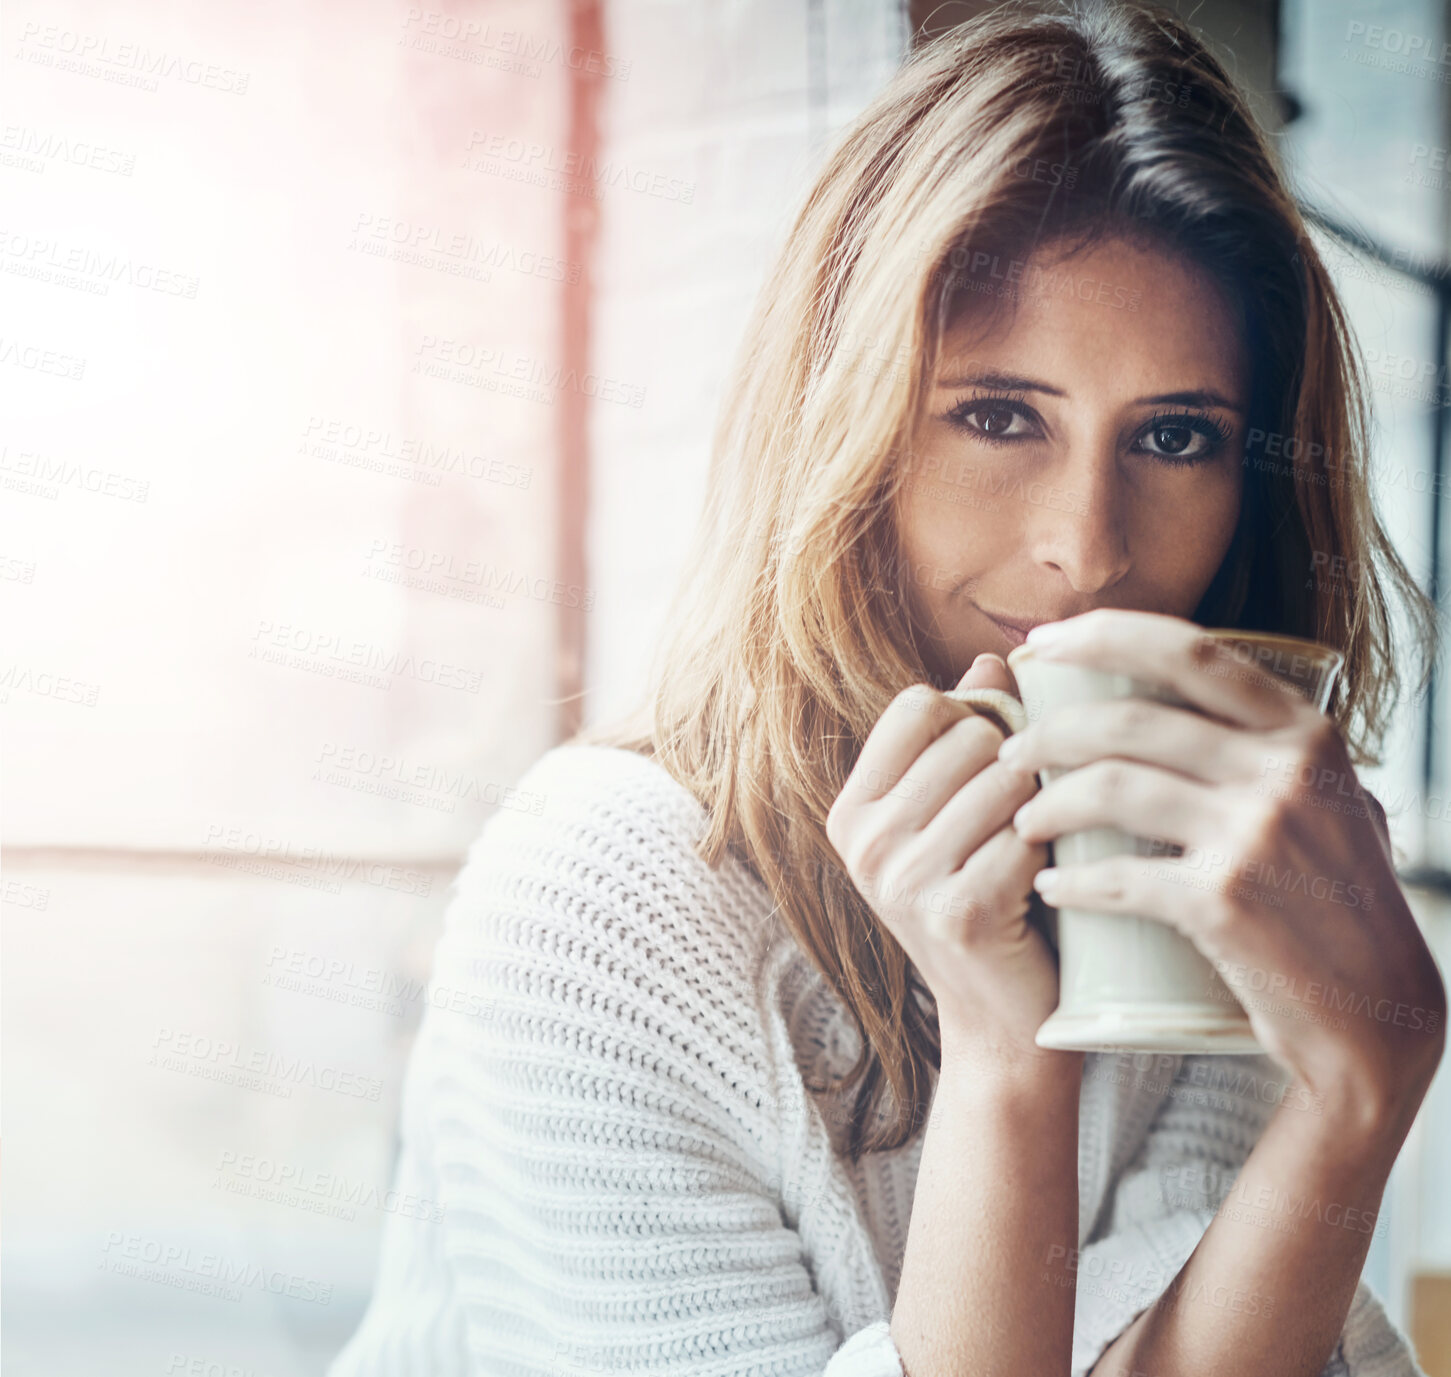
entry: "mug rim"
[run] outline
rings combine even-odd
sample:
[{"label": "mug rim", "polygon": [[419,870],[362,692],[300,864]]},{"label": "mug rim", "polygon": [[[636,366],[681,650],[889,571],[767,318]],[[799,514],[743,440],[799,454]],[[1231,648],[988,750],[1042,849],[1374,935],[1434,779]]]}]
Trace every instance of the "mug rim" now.
[{"label": "mug rim", "polygon": [[[1343,651],[1311,639],[1280,633],[1245,631],[1240,628],[1200,628],[1207,634],[1223,640],[1238,640],[1296,648],[1322,662],[1329,668],[1337,669],[1343,665],[1345,658]],[[1010,668],[1016,659],[1025,659],[1034,657],[1034,647],[1024,643],[1013,648],[1004,659]]]}]

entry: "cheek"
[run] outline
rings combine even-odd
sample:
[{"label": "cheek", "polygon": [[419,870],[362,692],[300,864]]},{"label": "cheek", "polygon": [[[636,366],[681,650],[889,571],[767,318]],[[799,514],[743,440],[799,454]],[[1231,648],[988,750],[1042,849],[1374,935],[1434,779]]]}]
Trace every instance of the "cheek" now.
[{"label": "cheek", "polygon": [[1239,517],[1242,486],[1237,469],[1223,469],[1196,476],[1190,481],[1176,475],[1177,483],[1165,483],[1155,491],[1139,523],[1143,551],[1153,550],[1151,563],[1158,567],[1177,569],[1189,580],[1207,579],[1218,568],[1232,540]]},{"label": "cheek", "polygon": [[919,624],[939,635],[951,624],[964,589],[969,591],[979,575],[1002,559],[1005,544],[1002,497],[983,492],[971,475],[955,477],[951,466],[941,465],[929,474],[910,474],[899,492],[896,511],[898,556],[909,602]]},{"label": "cheek", "polygon": [[903,545],[917,560],[960,571],[983,563],[985,555],[1004,543],[1005,528],[1011,520],[1003,484],[977,465],[946,460],[929,471],[911,474],[903,488],[899,508],[899,527]]}]

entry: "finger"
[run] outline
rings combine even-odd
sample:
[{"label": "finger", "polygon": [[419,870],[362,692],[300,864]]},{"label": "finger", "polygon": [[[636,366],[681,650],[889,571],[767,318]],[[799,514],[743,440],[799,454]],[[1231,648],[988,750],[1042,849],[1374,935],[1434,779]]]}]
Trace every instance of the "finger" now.
[{"label": "finger", "polygon": [[1006,826],[989,836],[961,868],[955,869],[923,891],[922,902],[924,915],[933,928],[938,939],[977,940],[1022,917],[1028,908],[1032,877],[1047,862],[1047,847],[1026,845]]},{"label": "finger", "polygon": [[990,758],[988,764],[962,783],[921,826],[923,849],[941,858],[945,865],[956,869],[992,835],[1004,828],[1011,832],[1013,815],[1039,790],[1035,778]]},{"label": "finger", "polygon": [[1019,733],[1004,739],[997,757],[1022,771],[1037,771],[1050,766],[1073,768],[1109,756],[1151,764],[1204,782],[1221,783],[1253,774],[1263,758],[1260,744],[1255,735],[1186,709],[1137,698],[1123,698],[1059,706]]},{"label": "finger", "polygon": [[1045,841],[1068,833],[1101,827],[1117,828],[1132,835],[1189,845],[1206,826],[1224,822],[1224,791],[1150,765],[1114,758],[1087,763],[1049,782],[1014,814],[1014,826],[1027,841]]},{"label": "finger", "polygon": [[897,694],[873,727],[842,790],[842,803],[852,811],[883,798],[896,789],[898,797],[912,792],[914,786],[899,788],[906,773],[921,751],[945,730],[966,717],[978,718],[988,730],[992,728],[969,707],[949,698],[927,684],[915,684]]},{"label": "finger", "polygon": [[985,652],[977,656],[958,684],[957,688],[992,688],[1012,694],[1018,693],[1016,683],[1004,660],[998,655]]},{"label": "finger", "polygon": [[1033,875],[1032,884],[1047,904],[1058,910],[1068,908],[1141,917],[1164,923],[1192,938],[1207,931],[1225,882],[1212,871],[1171,860],[1123,855],[1088,863],[1046,868]]},{"label": "finger", "polygon": [[1002,694],[1017,696],[1017,682],[1003,657],[984,650],[958,682],[958,688],[986,688],[995,689]]},{"label": "finger", "polygon": [[[1026,644],[1009,653],[1009,662],[1017,669],[1018,659],[1040,654],[1044,659],[1068,661],[1170,688],[1194,706],[1238,725],[1263,728],[1286,725],[1306,703],[1287,683],[1244,659],[1244,653],[1206,633],[1205,629],[1185,619],[1149,612],[1102,608],[1032,631]],[[1294,666],[1280,653],[1287,673]],[[1298,667],[1308,673],[1308,662]]]},{"label": "finger", "polygon": [[[912,825],[925,828],[959,790],[989,765],[998,765],[998,755],[1005,733],[994,719],[975,713],[950,727],[925,748],[907,772],[907,776],[921,784],[919,805],[912,810]],[[1004,766],[994,772],[1002,788],[1012,789],[1017,795],[1015,807],[1029,797],[1032,773]],[[994,825],[1002,825],[1011,814],[1011,810]]]},{"label": "finger", "polygon": [[[972,707],[921,683],[900,693],[889,705],[870,734],[843,791],[852,806],[888,800],[891,825],[919,825],[956,786],[936,791],[930,802],[924,784],[939,761],[924,770],[914,768],[923,750],[961,722],[992,723]],[[961,758],[964,742],[978,743],[969,754],[968,776],[991,760],[1001,733],[989,735],[981,725],[961,728],[947,754],[955,760]],[[1003,681],[1011,679],[999,656],[980,654],[958,683],[957,688],[1002,688]]]},{"label": "finger", "polygon": [[957,873],[970,880],[974,888],[1003,920],[1020,917],[1026,912],[1034,876],[1046,866],[1050,858],[1046,844],[1025,842],[1009,825],[996,830],[967,856]]}]

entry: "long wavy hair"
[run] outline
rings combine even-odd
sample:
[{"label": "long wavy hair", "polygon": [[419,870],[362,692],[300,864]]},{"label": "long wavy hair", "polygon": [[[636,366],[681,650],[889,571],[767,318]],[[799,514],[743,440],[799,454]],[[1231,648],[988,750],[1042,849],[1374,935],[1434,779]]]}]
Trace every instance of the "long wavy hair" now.
[{"label": "long wavy hair", "polygon": [[[902,687],[931,681],[898,541],[898,501],[918,410],[939,358],[944,322],[1003,262],[1120,235],[1183,255],[1211,275],[1240,314],[1253,377],[1241,515],[1228,552],[1193,618],[1202,625],[1282,632],[1330,643],[1346,656],[1330,710],[1359,763],[1376,763],[1388,712],[1402,690],[1392,645],[1390,597],[1399,597],[1420,646],[1435,647],[1437,614],[1393,549],[1372,505],[1365,388],[1346,316],[1266,138],[1224,68],[1177,15],[1158,7],[1003,4],[918,48],[834,147],[806,197],[755,307],[715,433],[703,516],[653,664],[649,692],[631,715],[573,738],[650,754],[706,806],[710,823],[697,848],[712,866],[731,853],[761,880],[785,924],[847,1007],[861,1040],[860,1055],[837,1089],[854,1091],[847,1134],[849,1156],[904,1146],[922,1127],[940,1057],[936,1009],[919,973],[852,883],[825,834],[825,819],[875,722]],[[1022,175],[1039,160],[1058,175]]]}]

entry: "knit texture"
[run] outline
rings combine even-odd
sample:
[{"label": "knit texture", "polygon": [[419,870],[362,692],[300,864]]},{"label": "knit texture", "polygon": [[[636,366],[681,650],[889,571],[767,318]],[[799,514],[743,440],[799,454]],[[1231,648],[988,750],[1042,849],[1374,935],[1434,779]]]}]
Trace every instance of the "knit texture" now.
[{"label": "knit texture", "polygon": [[[845,1009],[780,922],[762,885],[731,857],[713,871],[692,848],[707,823],[702,805],[657,763],[622,749],[568,744],[546,752],[520,781],[521,797],[542,798],[539,812],[504,810],[489,819],[455,882],[403,1093],[396,1190],[438,1203],[437,1222],[387,1216],[372,1299],[359,1329],[330,1368],[330,1377],[558,1377],[595,1372],[737,1377],[903,1377],[888,1324],[901,1270],[922,1140],[852,1165],[842,1157],[847,1106],[820,1086],[852,1063],[859,1044]],[[1268,1059],[1090,1055],[1085,1059],[1079,1133],[1080,1253],[1045,1265],[1042,1285],[1077,1285],[1072,1377],[1083,1377],[1113,1339],[1175,1279],[1271,1113],[1283,1074]],[[1363,1282],[1323,1377],[1423,1377],[1405,1341]]]}]

